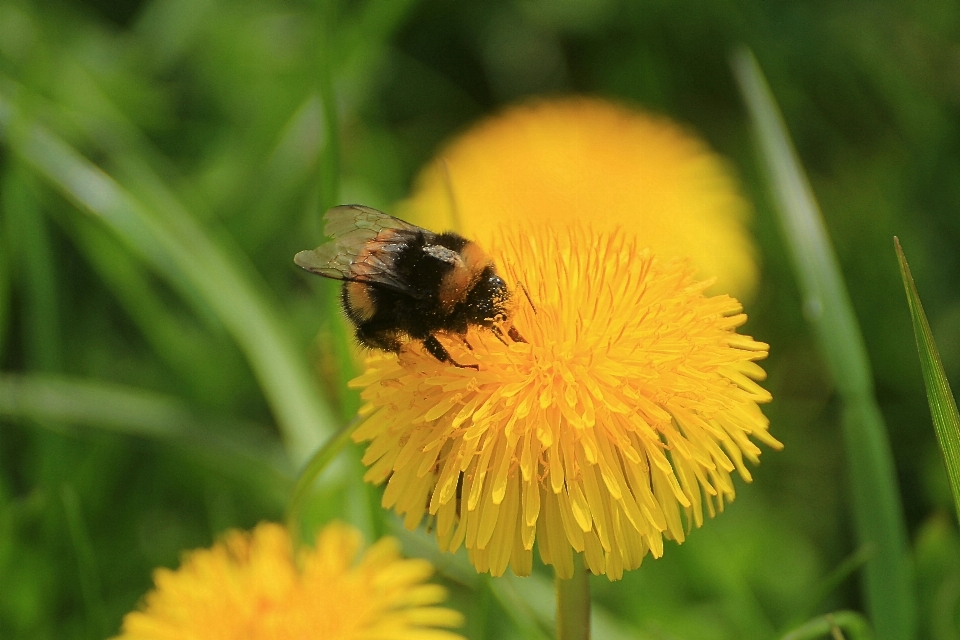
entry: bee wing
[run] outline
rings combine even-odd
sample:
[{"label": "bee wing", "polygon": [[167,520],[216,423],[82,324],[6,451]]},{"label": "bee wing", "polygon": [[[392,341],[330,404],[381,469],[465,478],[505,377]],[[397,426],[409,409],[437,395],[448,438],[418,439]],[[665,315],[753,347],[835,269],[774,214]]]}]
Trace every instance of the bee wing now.
[{"label": "bee wing", "polygon": [[430,233],[415,225],[411,224],[372,208],[361,205],[341,205],[328,210],[324,216],[326,223],[324,231],[326,235],[335,239],[360,230],[366,230],[369,234],[369,240],[385,229],[390,229]]},{"label": "bee wing", "polygon": [[329,210],[324,217],[326,221],[325,231],[333,240],[313,250],[307,250],[297,253],[294,260],[299,267],[316,274],[333,279],[381,285],[412,296],[417,295],[403,280],[397,277],[393,268],[394,258],[405,246],[409,239],[417,234],[423,234],[429,238],[435,234],[371,208],[359,205],[342,205]]}]

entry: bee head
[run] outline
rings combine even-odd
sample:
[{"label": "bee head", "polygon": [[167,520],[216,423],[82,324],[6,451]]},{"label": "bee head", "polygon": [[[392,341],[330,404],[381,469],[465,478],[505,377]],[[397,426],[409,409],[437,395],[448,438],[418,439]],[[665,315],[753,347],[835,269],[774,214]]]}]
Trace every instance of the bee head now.
[{"label": "bee head", "polygon": [[497,273],[492,265],[486,267],[474,287],[468,292],[466,300],[466,309],[469,322],[490,328],[496,323],[507,319],[509,315],[511,295],[504,280]]}]

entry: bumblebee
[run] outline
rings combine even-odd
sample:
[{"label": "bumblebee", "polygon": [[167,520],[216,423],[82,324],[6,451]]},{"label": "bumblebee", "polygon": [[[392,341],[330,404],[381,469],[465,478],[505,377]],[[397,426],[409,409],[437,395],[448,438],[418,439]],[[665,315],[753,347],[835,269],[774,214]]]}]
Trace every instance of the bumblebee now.
[{"label": "bumblebee", "polygon": [[465,337],[470,325],[487,327],[504,343],[504,326],[511,340],[521,342],[524,338],[509,324],[510,292],[489,256],[475,243],[453,232],[434,233],[371,208],[359,205],[341,205],[325,213],[325,233],[333,240],[315,249],[298,252],[293,260],[298,266],[314,274],[342,281],[341,302],[346,315],[355,327],[358,342],[367,347],[397,353],[408,340],[420,341],[425,349],[440,362],[448,362],[458,367],[478,369],[478,365],[463,365],[455,361],[437,338],[438,332],[457,336],[469,347]]}]

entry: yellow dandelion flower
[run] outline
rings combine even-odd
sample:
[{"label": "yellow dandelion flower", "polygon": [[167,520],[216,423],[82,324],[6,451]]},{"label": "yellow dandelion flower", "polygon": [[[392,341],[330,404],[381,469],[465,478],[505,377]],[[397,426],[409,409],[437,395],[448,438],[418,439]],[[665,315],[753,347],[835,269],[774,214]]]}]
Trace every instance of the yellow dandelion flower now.
[{"label": "yellow dandelion flower", "polygon": [[444,588],[424,582],[432,573],[432,566],[425,560],[400,558],[397,540],[383,537],[354,562],[361,548],[361,535],[354,529],[341,523],[330,524],[317,535],[316,548],[304,551],[299,565],[295,562],[291,540],[286,529],[276,524],[262,523],[251,532],[233,531],[210,549],[195,550],[185,557],[179,570],[158,569],[154,574],[155,589],[147,595],[142,611],[129,613],[124,619],[121,634],[114,640],[300,640],[306,638],[328,640],[464,640],[460,635],[434,628],[460,626],[461,614],[435,605],[445,598]]},{"label": "yellow dandelion flower", "polygon": [[734,331],[747,320],[737,300],[725,295],[706,297],[687,262],[656,259],[627,234],[529,228],[514,230],[491,248],[506,281],[525,285],[532,302],[517,292],[515,324],[527,343],[503,344],[488,331],[474,330],[467,335],[472,350],[450,338],[444,344],[458,362],[479,364],[479,370],[444,365],[412,343],[399,354],[371,355],[365,373],[351,384],[363,390],[365,420],[353,436],[358,441],[371,441],[364,455],[367,481],[386,484],[382,505],[405,517],[405,527],[414,528],[429,513],[442,550],[454,551],[464,544],[476,569],[500,576],[509,564],[517,575],[530,574],[535,539],[542,559],[565,578],[573,574],[573,551],[584,552],[587,568],[617,580],[625,569],[637,568],[647,552],[661,556],[664,537],[681,543],[690,527],[702,525],[704,510],[712,516],[734,497],[733,470],[748,482],[751,478],[743,459],[756,463],[760,452],[749,436],[778,449],[783,446],[768,433],[768,421],[757,406],[772,397],[755,382],[766,376],[756,361],[767,356],[768,346]]},{"label": "yellow dandelion flower", "polygon": [[[549,220],[562,225],[588,216],[595,229],[608,231],[621,226],[636,229],[649,248],[660,257],[691,257],[702,278],[717,277],[716,290],[744,298],[751,295],[757,282],[756,252],[745,226],[750,211],[726,165],[706,144],[669,120],[596,99],[572,98],[519,105],[474,126],[444,149],[420,174],[412,197],[398,207],[398,216],[431,229],[455,229],[486,246],[498,228],[519,218]],[[454,220],[442,159],[446,162],[459,211],[459,220]]]}]

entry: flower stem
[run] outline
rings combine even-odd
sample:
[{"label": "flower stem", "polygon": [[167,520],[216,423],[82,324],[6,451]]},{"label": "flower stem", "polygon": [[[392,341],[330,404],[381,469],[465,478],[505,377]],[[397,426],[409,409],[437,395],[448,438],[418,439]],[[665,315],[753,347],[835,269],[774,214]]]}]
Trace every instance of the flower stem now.
[{"label": "flower stem", "polygon": [[300,519],[302,508],[316,480],[343,449],[360,423],[360,419],[355,419],[344,426],[321,446],[317,450],[304,466],[293,489],[287,511],[286,519],[288,527],[296,547],[302,542],[302,531]]},{"label": "flower stem", "polygon": [[581,554],[577,553],[574,557],[574,575],[569,579],[556,578],[557,608],[557,640],[589,640],[590,634],[590,610],[591,606],[589,584],[589,576],[583,564]]}]

